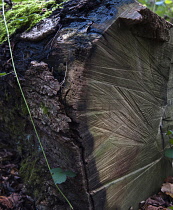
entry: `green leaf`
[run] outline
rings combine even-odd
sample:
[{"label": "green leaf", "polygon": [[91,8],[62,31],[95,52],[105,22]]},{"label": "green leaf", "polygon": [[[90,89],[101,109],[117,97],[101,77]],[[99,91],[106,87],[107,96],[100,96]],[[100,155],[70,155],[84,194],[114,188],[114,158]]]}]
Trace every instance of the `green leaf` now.
[{"label": "green leaf", "polygon": [[171,148],[167,149],[165,149],[164,153],[166,157],[173,159],[173,149]]},{"label": "green leaf", "polygon": [[54,168],[50,170],[51,174],[55,184],[60,184],[66,181],[67,177],[66,175],[61,168]]},{"label": "green leaf", "polygon": [[26,16],[22,16],[24,17],[20,17],[15,20],[24,21],[28,19],[28,17]]},{"label": "green leaf", "polygon": [[15,71],[12,71],[8,73],[4,72],[0,73],[0,77],[3,76],[9,75],[10,74],[14,72]]},{"label": "green leaf", "polygon": [[173,134],[173,131],[172,130],[168,130],[166,134],[166,135],[170,135]]},{"label": "green leaf", "polygon": [[169,209],[173,209],[173,206],[169,206],[171,207],[166,207]]},{"label": "green leaf", "polygon": [[76,175],[74,172],[70,171],[65,171],[64,173],[69,177],[75,177]]},{"label": "green leaf", "polygon": [[55,183],[56,184],[60,184],[66,181],[68,175],[69,178],[70,177],[75,177],[76,175],[74,172],[70,171],[64,171],[60,168],[54,168],[50,170],[52,177]]},{"label": "green leaf", "polygon": [[165,4],[169,4],[173,3],[173,1],[171,0],[165,0]]},{"label": "green leaf", "polygon": [[169,143],[172,144],[173,144],[173,139],[169,139]]},{"label": "green leaf", "polygon": [[26,19],[17,19],[20,21],[24,21]]},{"label": "green leaf", "polygon": [[0,73],[0,76],[4,76],[8,74],[4,72],[2,73]]},{"label": "green leaf", "polygon": [[52,174],[57,173],[63,172],[64,171],[60,168],[54,168],[50,170]]},{"label": "green leaf", "polygon": [[164,4],[164,1],[159,1],[154,3],[157,5],[159,5],[159,6]]}]

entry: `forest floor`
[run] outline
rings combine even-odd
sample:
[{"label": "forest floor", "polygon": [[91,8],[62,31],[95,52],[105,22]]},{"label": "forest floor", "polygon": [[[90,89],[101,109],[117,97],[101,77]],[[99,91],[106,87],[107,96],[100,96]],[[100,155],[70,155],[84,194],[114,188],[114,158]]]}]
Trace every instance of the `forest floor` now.
[{"label": "forest floor", "polygon": [[0,210],[6,210],[4,209],[11,210],[32,210],[36,209],[34,200],[28,195],[27,194],[26,186],[24,185],[20,176],[19,175],[19,171],[21,159],[20,158],[16,152],[10,149],[0,149]]},{"label": "forest floor", "polygon": [[[146,201],[142,201],[139,205],[139,210],[168,210],[173,209],[173,177],[167,177],[160,189],[160,190],[161,191],[156,194],[149,197]],[[145,190],[145,189],[146,188],[142,189]]]},{"label": "forest floor", "polygon": [[[19,171],[21,159],[17,153],[13,150],[7,148],[0,149],[0,210],[6,210],[4,209],[15,210],[35,210],[36,208],[34,199],[29,195],[27,193],[27,189],[25,185],[22,181],[22,179],[19,174]],[[161,191],[154,195],[150,197],[145,201],[142,201],[139,205],[139,210],[168,210],[173,209],[173,177],[168,177],[165,181],[161,187]]]}]

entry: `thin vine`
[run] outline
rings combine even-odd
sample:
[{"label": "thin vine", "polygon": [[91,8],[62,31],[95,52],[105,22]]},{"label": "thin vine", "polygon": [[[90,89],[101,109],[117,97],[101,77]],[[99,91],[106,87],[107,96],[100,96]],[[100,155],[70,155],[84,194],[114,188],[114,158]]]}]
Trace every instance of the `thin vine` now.
[{"label": "thin vine", "polygon": [[[13,70],[14,73],[16,78],[17,82],[19,88],[23,99],[27,109],[32,125],[38,141],[43,154],[44,158],[46,162],[47,168],[48,168],[51,175],[52,177],[52,170],[49,163],[45,152],[40,138],[37,130],[32,116],[31,113],[28,103],[25,96],[19,80],[19,78],[16,69],[14,61],[12,49],[11,45],[9,32],[6,19],[5,12],[5,5],[4,0],[2,0],[2,12],[4,23],[6,30],[7,36],[7,40],[9,47],[11,59]],[[57,185],[56,183],[55,185],[56,187],[60,193],[64,198],[69,205],[72,210],[74,208],[68,199]]]}]

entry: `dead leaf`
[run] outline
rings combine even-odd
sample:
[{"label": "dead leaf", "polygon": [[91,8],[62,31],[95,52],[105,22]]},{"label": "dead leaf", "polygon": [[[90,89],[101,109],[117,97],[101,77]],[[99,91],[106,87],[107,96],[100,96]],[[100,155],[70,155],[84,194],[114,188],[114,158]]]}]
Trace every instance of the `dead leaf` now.
[{"label": "dead leaf", "polygon": [[5,182],[6,181],[10,178],[8,177],[2,176],[2,178]]},{"label": "dead leaf", "polygon": [[8,197],[4,196],[0,196],[0,203],[4,208],[8,209],[12,209],[13,207],[13,203],[12,202]]},{"label": "dead leaf", "polygon": [[10,152],[5,149],[2,151],[0,151],[0,160],[3,161],[9,159],[13,156],[13,153]]},{"label": "dead leaf", "polygon": [[148,205],[150,206],[147,206],[145,210],[167,210],[163,207],[161,206],[155,207],[157,206]]},{"label": "dead leaf", "polygon": [[10,173],[13,175],[18,175],[18,169],[14,168],[13,168]]},{"label": "dead leaf", "polygon": [[13,193],[7,198],[10,198],[8,199],[12,201],[10,202],[12,202],[14,207],[18,207],[21,202],[21,200],[22,196],[17,193]]},{"label": "dead leaf", "polygon": [[162,186],[161,191],[167,194],[168,195],[170,195],[173,199],[173,184],[169,183],[164,183]]},{"label": "dead leaf", "polygon": [[155,195],[152,196],[146,200],[146,204],[150,205],[154,205],[161,206],[165,204],[165,202],[162,197]]}]

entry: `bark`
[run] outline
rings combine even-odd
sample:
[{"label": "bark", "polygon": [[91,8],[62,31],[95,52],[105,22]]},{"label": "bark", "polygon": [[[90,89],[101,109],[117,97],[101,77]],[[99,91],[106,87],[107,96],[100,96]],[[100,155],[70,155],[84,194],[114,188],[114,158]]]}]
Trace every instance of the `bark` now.
[{"label": "bark", "polygon": [[[172,25],[136,2],[130,1],[113,1],[109,0],[97,1],[71,1],[65,4],[64,8],[58,10],[50,17],[40,23],[30,31],[15,35],[12,40],[14,57],[17,70],[19,74],[22,86],[28,102],[49,161],[52,168],[60,167],[64,169],[73,171],[78,175],[74,178],[69,178],[60,187],[72,204],[75,209],[116,210],[123,210],[131,208],[137,209],[138,203],[157,191],[166,176],[172,174],[171,163],[163,157],[163,146],[167,140],[163,133],[172,128],[172,41]],[[36,167],[42,166],[35,179],[30,184],[37,201],[37,209],[66,209],[70,209],[61,196],[57,192],[49,175],[22,99],[13,75],[1,78],[1,108],[0,129],[2,141],[17,148],[24,161],[32,166],[32,161],[39,157]],[[8,72],[12,70],[10,60],[7,43],[1,45],[1,69]],[[27,165],[23,163],[23,167],[27,169]],[[35,192],[39,187],[40,193]]]}]

